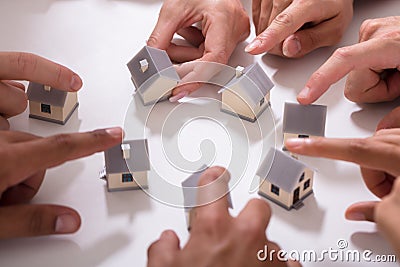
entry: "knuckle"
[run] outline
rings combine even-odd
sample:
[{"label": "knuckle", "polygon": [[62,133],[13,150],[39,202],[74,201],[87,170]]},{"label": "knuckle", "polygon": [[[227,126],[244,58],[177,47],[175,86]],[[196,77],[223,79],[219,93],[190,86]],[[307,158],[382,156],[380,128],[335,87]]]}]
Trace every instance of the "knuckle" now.
[{"label": "knuckle", "polygon": [[229,56],[226,48],[224,46],[221,50],[215,53],[214,58],[215,62],[223,64],[226,64],[228,62]]},{"label": "knuckle", "polygon": [[368,19],[363,22],[360,28],[360,36],[371,36],[380,26],[380,24],[378,20],[374,19]]},{"label": "knuckle", "polygon": [[360,92],[351,87],[347,85],[344,91],[344,94],[347,99],[354,102],[357,101],[359,101],[361,98]]},{"label": "knuckle", "polygon": [[274,19],[274,20],[277,25],[285,27],[290,26],[293,24],[293,19],[292,15],[284,12],[280,14]]},{"label": "knuckle", "polygon": [[28,230],[31,235],[42,235],[51,232],[51,229],[48,229],[46,226],[45,222],[44,215],[43,211],[39,209],[34,209],[30,215],[29,225],[27,230]]},{"label": "knuckle", "polygon": [[36,68],[37,62],[35,55],[28,53],[23,52],[19,52],[14,56],[16,57],[11,59],[12,62],[15,62],[17,71],[19,72],[19,74],[24,76],[30,73],[31,73],[35,72]]},{"label": "knuckle", "polygon": [[225,218],[224,216],[218,213],[214,212],[207,212],[209,213],[205,213],[198,217],[198,221],[199,223],[206,232],[213,232],[217,231],[226,223]]},{"label": "knuckle", "polygon": [[52,137],[52,143],[58,148],[56,149],[61,149],[65,152],[68,152],[74,149],[74,145],[72,141],[72,137],[68,134],[60,134]]},{"label": "knuckle", "polygon": [[237,227],[237,231],[239,235],[245,238],[248,242],[252,243],[257,241],[264,232],[265,234],[265,228],[260,222],[259,224],[259,220],[248,220],[250,221],[238,223]]},{"label": "knuckle", "polygon": [[369,151],[370,147],[368,139],[354,139],[349,142],[349,152],[353,155],[363,155],[364,153]]},{"label": "knuckle", "polygon": [[352,56],[352,52],[350,48],[348,47],[343,47],[339,48],[333,53],[333,57],[337,59],[340,62],[348,62],[349,60]]}]

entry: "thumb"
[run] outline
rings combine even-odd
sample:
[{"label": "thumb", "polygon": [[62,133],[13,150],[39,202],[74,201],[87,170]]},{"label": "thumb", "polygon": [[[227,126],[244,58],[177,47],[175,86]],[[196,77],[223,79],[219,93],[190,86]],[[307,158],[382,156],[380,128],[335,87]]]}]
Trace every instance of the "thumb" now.
[{"label": "thumb", "polygon": [[377,127],[376,130],[395,128],[399,128],[400,126],[400,107],[397,107],[388,114],[379,122]]},{"label": "thumb", "polygon": [[21,237],[27,237],[57,234],[66,234],[75,232],[79,229],[81,222],[79,214],[75,211],[67,207],[52,205],[18,205],[14,206],[0,207],[0,239],[7,239]]},{"label": "thumb", "polygon": [[373,201],[369,202],[361,202],[353,204],[346,210],[345,215],[346,219],[356,221],[366,221],[375,222],[374,219],[374,213],[376,205],[380,202],[377,201]]}]

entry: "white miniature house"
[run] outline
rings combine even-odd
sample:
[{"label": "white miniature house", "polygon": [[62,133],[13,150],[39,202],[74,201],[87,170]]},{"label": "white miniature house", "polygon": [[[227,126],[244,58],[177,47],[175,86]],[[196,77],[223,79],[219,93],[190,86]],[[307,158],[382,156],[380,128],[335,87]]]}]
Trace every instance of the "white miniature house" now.
[{"label": "white miniature house", "polygon": [[131,79],[136,88],[136,91],[139,95],[144,105],[148,105],[168,99],[171,95],[172,91],[177,85],[180,79],[166,51],[147,46],[146,46],[139,51],[127,65],[131,75]]},{"label": "white miniature house", "polygon": [[298,209],[303,205],[302,201],[313,192],[313,186],[314,172],[300,161],[281,151],[271,148],[266,157],[261,164],[257,174],[260,178],[259,194],[263,196],[288,210],[293,208]]},{"label": "white miniature house", "polygon": [[77,92],[68,92],[56,89],[49,86],[31,82],[30,81],[27,91],[28,100],[29,104],[29,117],[37,119],[51,122],[64,125],[72,115],[74,111],[79,105],[77,96]]},{"label": "white miniature house", "polygon": [[284,142],[290,138],[311,138],[325,135],[325,127],[327,111],[327,107],[322,105],[302,105],[294,103],[285,103],[284,111],[283,126]]},{"label": "white miniature house", "polygon": [[102,178],[105,178],[107,182],[107,187],[108,191],[114,191],[135,189],[146,188],[148,185],[148,172],[150,168],[147,139],[142,140],[137,140],[125,141],[121,144],[113,147],[105,151],[105,172]]},{"label": "white miniature house", "polygon": [[234,115],[251,122],[254,122],[270,104],[270,91],[274,85],[258,63],[255,63],[245,68],[238,66],[234,77],[226,84],[224,88],[219,91],[222,95],[222,102],[221,111]]}]

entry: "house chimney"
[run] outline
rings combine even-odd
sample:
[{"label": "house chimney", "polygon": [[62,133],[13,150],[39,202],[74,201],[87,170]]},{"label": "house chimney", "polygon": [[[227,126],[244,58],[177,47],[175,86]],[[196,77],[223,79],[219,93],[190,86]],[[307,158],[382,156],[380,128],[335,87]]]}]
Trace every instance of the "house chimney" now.
[{"label": "house chimney", "polygon": [[244,70],[245,68],[241,66],[237,66],[236,69],[236,78],[237,78],[241,77],[244,73]]},{"label": "house chimney", "polygon": [[129,144],[121,144],[121,149],[123,154],[123,158],[125,159],[129,159],[130,157],[130,150],[131,148]]},{"label": "house chimney", "polygon": [[145,59],[144,59],[139,62],[141,67],[141,70],[143,73],[147,71],[149,66],[149,64],[147,60]]},{"label": "house chimney", "polygon": [[45,85],[44,88],[45,91],[50,92],[51,91],[51,87],[49,85]]}]

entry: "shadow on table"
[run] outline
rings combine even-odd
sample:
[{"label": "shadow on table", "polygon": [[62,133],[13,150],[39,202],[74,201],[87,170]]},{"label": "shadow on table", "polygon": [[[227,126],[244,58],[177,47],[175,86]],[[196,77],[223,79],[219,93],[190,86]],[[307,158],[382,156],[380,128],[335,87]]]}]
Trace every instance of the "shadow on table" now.
[{"label": "shadow on table", "polygon": [[373,252],[373,255],[389,255],[389,254],[393,255],[395,254],[393,250],[390,246],[387,240],[384,239],[379,232],[356,232],[351,235],[351,239],[352,243],[356,246],[358,250],[369,250]]}]

